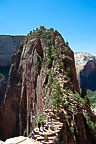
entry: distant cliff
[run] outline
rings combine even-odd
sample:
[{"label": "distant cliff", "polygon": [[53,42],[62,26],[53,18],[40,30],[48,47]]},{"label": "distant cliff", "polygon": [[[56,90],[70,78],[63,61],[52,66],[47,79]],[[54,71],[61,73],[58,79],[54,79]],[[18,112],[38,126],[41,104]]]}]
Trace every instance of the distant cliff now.
[{"label": "distant cliff", "polygon": [[84,88],[92,90],[96,90],[96,57],[91,55],[92,54],[82,52],[78,52],[76,53],[75,54],[75,62],[77,74],[79,83],[81,88]]},{"label": "distant cliff", "polygon": [[86,91],[83,91],[81,96],[80,93],[79,87],[77,79],[75,67],[74,54],[59,32],[53,29],[45,29],[44,27],[40,27],[40,29],[36,29],[35,31],[31,32],[27,35],[26,40],[24,46],[17,51],[12,58],[12,62],[9,76],[6,94],[3,102],[0,108],[0,138],[3,139],[7,139],[7,138],[19,135],[23,135],[24,131],[26,130],[28,136],[35,126],[36,121],[43,112],[51,107],[55,112],[55,116],[59,116],[58,121],[62,122],[62,126],[58,134],[58,144],[64,143],[67,144],[76,144],[74,143],[83,144],[93,144],[95,141],[95,129],[96,127],[94,122],[96,119],[90,108],[89,100],[86,96]]},{"label": "distant cliff", "polygon": [[13,54],[17,51],[17,48],[18,50],[23,43],[23,39],[24,41],[25,36],[18,36],[4,35],[0,35],[0,75],[1,73],[4,77],[2,81],[0,81],[0,104],[3,98],[5,93],[6,87],[8,76],[9,71],[11,63],[11,58]]},{"label": "distant cliff", "polygon": [[88,61],[87,63],[84,67],[80,72],[80,87],[81,87],[92,90],[93,91],[95,91],[96,89],[96,61],[90,60],[92,61]]},{"label": "distant cliff", "polygon": [[20,46],[22,44],[22,40],[23,41],[25,36],[16,36],[4,35],[0,35],[0,66],[4,66],[8,65],[6,66],[10,65],[11,60],[11,56],[15,53],[13,52],[17,52],[16,51]]}]

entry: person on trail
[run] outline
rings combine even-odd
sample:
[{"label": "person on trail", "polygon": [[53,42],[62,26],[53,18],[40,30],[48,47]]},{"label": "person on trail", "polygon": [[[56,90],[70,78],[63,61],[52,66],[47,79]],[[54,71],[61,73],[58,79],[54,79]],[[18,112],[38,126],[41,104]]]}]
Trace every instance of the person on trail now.
[{"label": "person on trail", "polygon": [[46,124],[46,128],[48,131],[49,126],[48,121]]},{"label": "person on trail", "polygon": [[32,134],[32,139],[34,139],[34,136],[35,134],[33,129]]},{"label": "person on trail", "polygon": [[41,124],[44,131],[44,121],[41,122]]},{"label": "person on trail", "polygon": [[52,121],[53,116],[51,114],[50,119],[51,117],[51,123]]},{"label": "person on trail", "polygon": [[39,122],[38,122],[38,127],[40,132],[41,123]]}]

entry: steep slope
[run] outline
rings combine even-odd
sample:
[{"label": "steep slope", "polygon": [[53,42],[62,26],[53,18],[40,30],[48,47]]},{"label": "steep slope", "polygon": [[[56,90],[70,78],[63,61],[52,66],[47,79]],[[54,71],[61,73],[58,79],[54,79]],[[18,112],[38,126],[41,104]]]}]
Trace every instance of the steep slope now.
[{"label": "steep slope", "polygon": [[27,136],[35,126],[35,123],[37,119],[46,109],[51,108],[55,111],[56,115],[59,117],[59,121],[63,123],[62,127],[59,134],[58,140],[58,144],[64,143],[73,144],[77,143],[80,144],[91,144],[95,142],[95,133],[96,127],[94,122],[96,118],[90,109],[90,105],[87,97],[85,96],[86,92],[82,92],[82,98],[80,97],[80,93],[76,75],[75,65],[74,58],[74,54],[69,47],[62,37],[59,32],[55,31],[52,29],[48,30],[41,26],[40,29],[36,29],[35,31],[31,32],[27,35],[25,43],[23,48],[19,49],[16,54],[12,58],[12,62],[8,84],[6,93],[4,101],[1,106],[0,110],[0,115],[2,116],[0,120],[0,139],[7,139],[7,138],[19,135],[23,135],[25,129],[27,132]]}]

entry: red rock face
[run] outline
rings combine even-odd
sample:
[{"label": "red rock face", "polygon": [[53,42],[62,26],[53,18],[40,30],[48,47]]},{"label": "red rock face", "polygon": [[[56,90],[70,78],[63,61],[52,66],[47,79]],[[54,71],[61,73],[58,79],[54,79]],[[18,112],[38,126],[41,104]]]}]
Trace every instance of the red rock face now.
[{"label": "red rock face", "polygon": [[[56,71],[56,78],[61,87],[62,92],[65,99],[65,102],[63,106],[64,107],[64,111],[66,111],[66,114],[71,115],[71,119],[67,118],[65,118],[65,113],[64,115],[65,121],[63,127],[65,128],[60,132],[60,136],[59,143],[65,142],[71,144],[71,140],[72,140],[72,144],[75,144],[74,140],[74,136],[76,139],[76,135],[71,133],[70,128],[70,123],[73,123],[74,120],[76,124],[76,128],[78,125],[78,132],[80,127],[80,129],[79,136],[81,136],[81,142],[87,142],[87,138],[85,124],[84,122],[82,110],[78,104],[79,103],[75,101],[77,110],[76,113],[70,112],[71,111],[68,107],[75,102],[73,101],[72,97],[73,97],[71,92],[71,94],[66,90],[71,90],[75,95],[75,91],[76,92],[80,93],[78,84],[76,74],[74,59],[74,55],[70,48],[66,45],[63,39],[58,32],[47,30],[45,28],[43,32],[39,31],[41,30],[35,32],[30,37],[30,33],[28,36],[29,36],[26,41],[25,44],[22,49],[13,56],[9,79],[9,84],[7,87],[7,89],[4,101],[2,105],[1,104],[1,109],[0,113],[2,117],[0,121],[0,139],[7,139],[7,138],[19,135],[23,135],[25,129],[27,129],[27,136],[31,132],[34,127],[35,123],[36,120],[46,106],[46,105],[48,98],[51,104],[51,97],[53,89],[49,87],[48,89],[48,84],[52,83]],[[54,53],[50,53],[52,52],[49,48],[51,45],[51,48],[55,47],[57,51],[54,57]],[[67,138],[68,139],[64,138],[64,134],[66,134]],[[63,115],[61,115],[60,118],[62,120]],[[58,60],[57,64],[56,60]],[[54,71],[52,74],[52,70]],[[82,125],[82,129],[80,126]],[[84,139],[83,137],[84,134]]]},{"label": "red rock face", "polygon": [[[77,92],[80,93],[80,90],[79,90],[79,84],[78,85],[77,74],[76,74],[76,69],[75,69],[75,60],[74,60],[74,53],[71,51],[66,54],[67,56],[71,57],[72,59],[71,63],[70,63],[70,69],[71,71],[70,71],[70,76],[72,80],[72,85],[73,85],[73,87],[75,87],[73,88],[74,90],[71,91],[73,91],[76,90]],[[67,65],[68,65],[68,62]],[[75,89],[74,88],[75,88]]]},{"label": "red rock face", "polygon": [[[19,131],[18,126],[19,128],[19,105],[20,93],[20,89],[19,85],[20,81],[21,80],[18,72],[17,73],[20,59],[20,54],[19,52],[17,56],[17,54],[12,57],[12,63],[10,71],[10,74],[8,82],[7,89],[5,95],[4,100],[1,106],[0,107],[0,115],[2,115],[2,118],[0,122],[0,139],[1,139],[5,140],[6,138],[11,137],[18,135]],[[11,128],[13,129],[10,129]]]}]

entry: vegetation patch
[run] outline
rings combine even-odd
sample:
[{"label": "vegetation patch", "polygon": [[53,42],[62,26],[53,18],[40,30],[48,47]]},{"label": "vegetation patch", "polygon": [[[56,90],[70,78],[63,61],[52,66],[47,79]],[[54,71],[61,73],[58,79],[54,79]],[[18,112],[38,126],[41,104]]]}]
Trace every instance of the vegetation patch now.
[{"label": "vegetation patch", "polygon": [[41,122],[45,120],[47,116],[47,114],[43,113],[43,115],[42,113],[36,121],[35,124],[36,128],[38,126],[38,122]]},{"label": "vegetation patch", "polygon": [[63,94],[61,88],[60,83],[59,83],[57,81],[53,82],[53,85],[54,83],[53,88],[52,100],[54,100],[52,102],[53,108],[57,110],[58,111],[59,111],[62,105],[63,99]]},{"label": "vegetation patch", "polygon": [[47,141],[48,141],[48,136],[46,135],[44,135],[44,140]]},{"label": "vegetation patch", "polygon": [[0,82],[3,78],[4,80],[4,75],[0,73]]},{"label": "vegetation patch", "polygon": [[87,92],[90,102],[91,106],[96,106],[96,91],[92,91],[88,89]]},{"label": "vegetation patch", "polygon": [[86,122],[89,127],[90,128],[94,130],[96,130],[96,123],[91,120],[90,115],[89,117],[86,113],[84,116],[86,120]]}]

